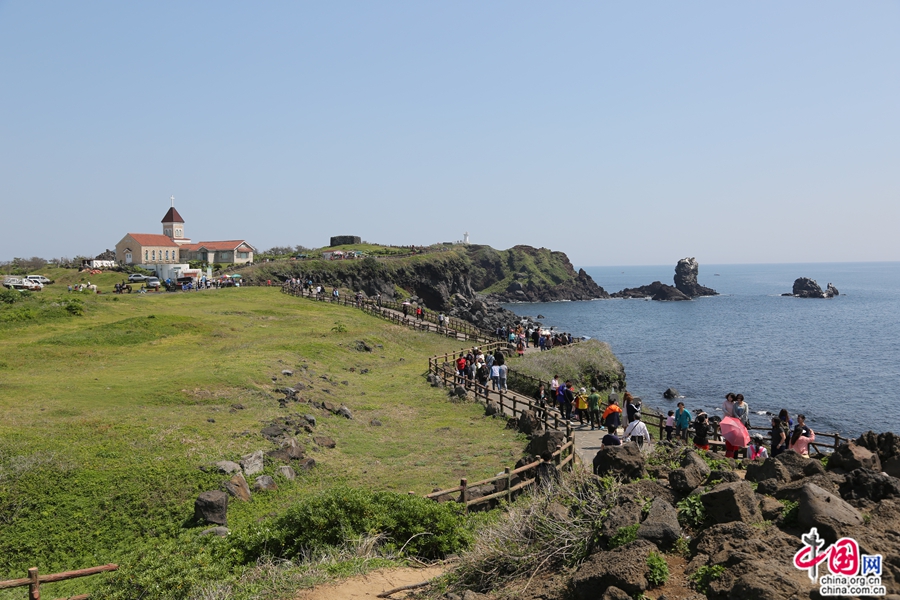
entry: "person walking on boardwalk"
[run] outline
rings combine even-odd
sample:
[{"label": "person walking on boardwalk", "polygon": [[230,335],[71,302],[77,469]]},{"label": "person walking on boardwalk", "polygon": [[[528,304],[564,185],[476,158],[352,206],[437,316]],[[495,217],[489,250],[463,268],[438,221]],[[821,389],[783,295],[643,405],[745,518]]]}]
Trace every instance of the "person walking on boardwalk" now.
[{"label": "person walking on boardwalk", "polygon": [[641,419],[641,415],[637,413],[635,420],[631,422],[625,430],[623,434],[625,441],[633,441],[637,444],[639,448],[643,448],[644,444],[649,444],[651,440],[649,431]]},{"label": "person walking on boardwalk", "polygon": [[507,383],[508,377],[509,367],[504,363],[499,366],[499,386],[502,391],[508,391]]},{"label": "person walking on boardwalk", "polygon": [[576,397],[575,405],[576,415],[580,424],[584,426],[584,417],[587,416],[587,412],[588,406],[586,389],[582,387],[579,393]]},{"label": "person walking on boardwalk", "polygon": [[676,411],[675,412],[675,426],[676,436],[680,439],[686,442],[688,438],[688,431],[690,427],[691,420],[690,413],[686,410],[683,402],[678,402]]},{"label": "person walking on boardwalk", "polygon": [[559,385],[559,380],[558,382],[559,375],[554,375],[550,382],[550,397],[556,402]]},{"label": "person walking on boardwalk", "polygon": [[618,404],[618,400],[614,398],[610,400],[608,405],[602,416],[602,419],[606,426],[607,430],[610,435],[614,435],[621,424],[621,419],[622,411]]},{"label": "person walking on boardwalk", "polygon": [[587,399],[589,418],[592,432],[595,428],[600,429],[600,406],[601,396],[593,386],[591,392]]},{"label": "person walking on boardwalk", "polygon": [[675,412],[670,410],[668,413],[665,425],[666,437],[667,441],[672,441],[672,437],[675,427]]},{"label": "person walking on boardwalk", "polygon": [[641,405],[639,399],[635,399],[629,392],[624,392],[624,401],[626,404],[626,419],[628,424],[634,421],[640,414],[640,407]]},{"label": "person walking on boardwalk", "polygon": [[573,423],[573,410],[576,401],[576,397],[573,389],[573,385],[570,380],[566,380],[564,391],[564,411],[565,419]]},{"label": "person walking on boardwalk", "polygon": [[548,397],[543,383],[540,383],[537,391],[535,397],[537,404],[539,408],[539,418],[547,418],[547,411]]}]

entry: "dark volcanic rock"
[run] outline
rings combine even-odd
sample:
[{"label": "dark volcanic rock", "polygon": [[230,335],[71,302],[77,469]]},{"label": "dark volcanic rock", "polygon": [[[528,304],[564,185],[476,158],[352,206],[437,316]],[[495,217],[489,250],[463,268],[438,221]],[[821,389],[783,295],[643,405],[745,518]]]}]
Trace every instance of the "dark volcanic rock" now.
[{"label": "dark volcanic rock", "polygon": [[681,259],[676,266],[674,279],[675,287],[681,292],[687,296],[692,297],[717,295],[716,290],[699,285],[698,280],[699,265],[695,258],[691,257]]},{"label": "dark volcanic rock", "polygon": [[662,548],[670,547],[681,537],[682,531],[678,521],[676,508],[664,500],[657,498],[653,502],[648,516],[641,524],[637,533],[638,537],[652,542]]},{"label": "dark volcanic rock", "polygon": [[640,539],[609,552],[601,552],[591,555],[578,569],[572,579],[572,597],[578,600],[594,600],[607,589],[614,586],[634,596],[648,589],[649,585],[647,578],[649,571],[647,560],[648,553],[658,550],[656,546],[648,541]]},{"label": "dark volcanic rock", "polygon": [[803,298],[830,298],[839,294],[832,284],[828,283],[828,289],[824,292],[815,280],[805,277],[801,277],[794,281],[791,294],[785,294]]},{"label": "dark volcanic rock", "polygon": [[633,443],[626,443],[619,446],[611,446],[605,447],[598,451],[593,460],[593,472],[599,476],[612,475],[626,482],[646,477],[645,459],[637,445]]},{"label": "dark volcanic rock", "polygon": [[900,477],[900,436],[896,435],[892,432],[887,432],[876,435],[873,431],[869,431],[859,437],[855,442],[857,445],[865,448],[872,452],[877,453],[881,463],[882,470],[893,477]]},{"label": "dark volcanic rock", "polygon": [[853,442],[839,446],[831,455],[828,460],[828,469],[842,469],[847,472],[862,468],[878,472],[882,471],[879,455],[862,446],[860,446]]},{"label": "dark volcanic rock", "polygon": [[745,481],[740,482],[723,483],[716,486],[711,490],[703,494],[701,498],[709,519],[716,523],[725,523],[733,521],[739,521],[752,524],[763,520],[758,508],[758,503],[753,489],[749,483]]},{"label": "dark volcanic rock", "polygon": [[195,511],[194,515],[195,519],[209,522],[221,525],[227,525],[227,515],[228,497],[226,493],[217,490],[202,492],[195,501]]},{"label": "dark volcanic rock", "polygon": [[852,535],[853,531],[862,526],[864,522],[861,514],[853,507],[842,499],[811,483],[807,483],[803,487],[799,496],[798,519],[799,524],[804,528],[817,527],[820,534],[831,543],[846,535]]},{"label": "dark volcanic rock", "polygon": [[660,301],[671,301],[690,300],[690,297],[686,295],[673,286],[666,285],[656,281],[646,286],[642,286],[638,288],[628,288],[616,293],[609,295],[613,298],[649,298]]}]

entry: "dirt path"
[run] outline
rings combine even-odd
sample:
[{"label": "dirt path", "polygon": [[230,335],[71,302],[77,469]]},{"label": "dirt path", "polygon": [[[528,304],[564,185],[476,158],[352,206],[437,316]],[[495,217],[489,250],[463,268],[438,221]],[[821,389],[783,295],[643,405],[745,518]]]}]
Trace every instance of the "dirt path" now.
[{"label": "dirt path", "polygon": [[[419,583],[441,575],[446,569],[442,566],[437,567],[381,569],[334,583],[322,585],[310,590],[304,590],[295,596],[293,600],[375,600],[378,594],[388,590],[407,585]],[[392,595],[392,599],[403,598],[407,593],[399,592]]]}]

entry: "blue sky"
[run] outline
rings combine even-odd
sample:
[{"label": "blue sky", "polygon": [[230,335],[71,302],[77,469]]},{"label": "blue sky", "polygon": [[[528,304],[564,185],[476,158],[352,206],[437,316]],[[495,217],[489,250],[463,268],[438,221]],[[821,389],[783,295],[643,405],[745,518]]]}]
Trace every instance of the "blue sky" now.
[{"label": "blue sky", "polygon": [[672,264],[693,255],[703,264],[900,260],[900,3],[894,2],[264,2],[0,2],[0,196],[3,206],[0,257],[93,255],[114,246],[126,232],[158,233],[171,194],[193,240],[243,239],[262,249],[277,245],[325,246],[330,235],[351,234],[380,243],[417,244],[457,240],[468,230],[473,241],[503,248],[522,243],[564,250],[576,265]]}]

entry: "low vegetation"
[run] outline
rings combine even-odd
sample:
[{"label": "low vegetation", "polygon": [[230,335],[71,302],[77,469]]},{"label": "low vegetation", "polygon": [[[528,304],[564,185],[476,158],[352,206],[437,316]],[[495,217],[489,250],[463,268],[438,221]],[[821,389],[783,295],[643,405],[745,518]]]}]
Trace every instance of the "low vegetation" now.
[{"label": "low vegetation", "polygon": [[510,376],[510,387],[531,397],[537,392],[537,385],[532,379],[546,380],[554,374],[558,374],[561,381],[570,380],[578,387],[595,387],[603,392],[604,403],[612,386],[616,385],[620,389],[624,389],[625,377],[624,368],[607,343],[596,340],[588,340],[556,349],[551,352],[537,352],[529,353],[516,363],[516,372]]},{"label": "low vegetation", "polygon": [[[118,573],[45,586],[48,598],[90,592],[101,598],[281,598],[324,577],[348,574],[414,555],[432,557],[459,550],[471,540],[469,526],[449,507],[407,496],[450,486],[461,477],[484,478],[517,461],[525,442],[519,435],[500,428],[475,405],[450,403],[445,392],[422,384],[423,357],[456,349],[442,338],[399,328],[354,309],[309,302],[282,294],[275,288],[248,287],[188,293],[106,294],[122,274],[87,275],[61,269],[46,274],[58,282],[30,296],[16,291],[13,303],[0,302],[0,519],[0,579],[23,577],[29,566],[48,573],[115,562],[122,566]],[[220,488],[224,477],[198,467],[275,447],[260,436],[261,427],[282,415],[311,413],[317,415],[316,433],[337,440],[335,449],[319,448],[307,437],[299,440],[318,465],[292,482],[278,478],[278,490],[255,493],[252,501],[229,503],[229,538],[199,535],[204,527],[192,521],[194,501],[200,492]],[[306,401],[344,403],[354,412],[351,420],[313,409]],[[89,278],[105,291],[101,295],[67,293],[65,285]],[[300,383],[303,401],[280,407],[281,388]],[[23,597],[19,589],[0,591],[0,599]],[[3,318],[26,307],[29,318]],[[357,340],[365,340],[372,352],[357,350]],[[276,476],[275,465],[267,464],[262,474]],[[337,526],[342,518],[354,524],[348,530]],[[333,515],[317,515],[326,506]]]},{"label": "low vegetation", "polygon": [[502,587],[509,582],[529,578],[539,569],[546,573],[576,565],[587,557],[599,543],[602,522],[617,497],[619,485],[610,481],[598,482],[584,471],[565,472],[560,484],[549,489],[540,488],[516,501],[501,514],[495,516],[494,522],[481,530],[469,551],[462,556],[459,564],[450,577],[452,585],[483,592]]}]

